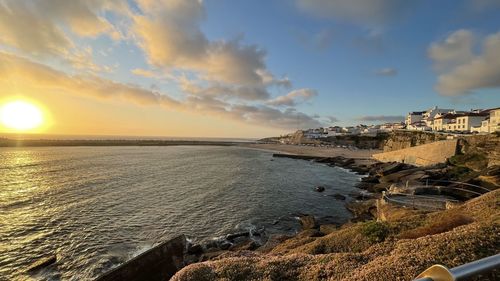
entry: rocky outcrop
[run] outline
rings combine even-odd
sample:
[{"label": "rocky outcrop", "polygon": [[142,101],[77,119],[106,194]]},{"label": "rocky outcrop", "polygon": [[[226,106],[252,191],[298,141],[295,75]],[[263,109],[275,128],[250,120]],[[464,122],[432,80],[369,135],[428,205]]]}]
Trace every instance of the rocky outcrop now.
[{"label": "rocky outcrop", "polygon": [[391,133],[385,142],[383,149],[385,153],[386,152],[398,150],[412,147],[430,143],[446,139],[446,135],[427,132],[413,131],[396,131]]}]

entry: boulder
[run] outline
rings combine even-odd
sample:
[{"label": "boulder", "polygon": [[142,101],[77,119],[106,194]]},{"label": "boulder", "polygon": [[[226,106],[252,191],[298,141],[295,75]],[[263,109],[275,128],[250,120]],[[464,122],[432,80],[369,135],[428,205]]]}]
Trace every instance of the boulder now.
[{"label": "boulder", "polygon": [[197,244],[194,245],[190,244],[189,244],[187,249],[187,253],[193,255],[198,255],[203,253],[203,247],[201,245]]},{"label": "boulder", "polygon": [[385,176],[402,170],[406,168],[408,166],[402,163],[394,162],[392,163],[387,163],[378,168],[377,174],[381,176]]},{"label": "boulder", "polygon": [[223,241],[219,244],[219,248],[222,250],[228,250],[233,244],[228,241]]},{"label": "boulder", "polygon": [[226,239],[230,241],[234,240],[235,238],[242,237],[248,237],[250,236],[250,232],[248,231],[244,232],[242,232],[230,234],[226,235]]},{"label": "boulder", "polygon": [[251,251],[256,250],[259,246],[255,241],[248,239],[248,240],[242,243],[239,243],[234,245],[229,248],[230,251]]},{"label": "boulder", "polygon": [[321,186],[318,186],[314,189],[318,192],[322,192],[325,191],[325,187]]},{"label": "boulder", "polygon": [[301,216],[300,218],[300,222],[304,230],[307,229],[313,229],[318,227],[317,223],[313,215],[307,215],[305,216]]},{"label": "boulder", "polygon": [[291,238],[293,236],[276,234],[277,235],[271,235],[264,245],[258,248],[257,251],[265,253],[269,252],[278,245]]}]

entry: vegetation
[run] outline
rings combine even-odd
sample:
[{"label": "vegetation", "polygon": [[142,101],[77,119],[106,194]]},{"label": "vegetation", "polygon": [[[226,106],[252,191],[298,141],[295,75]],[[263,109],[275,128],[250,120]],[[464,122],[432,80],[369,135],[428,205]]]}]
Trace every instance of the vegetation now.
[{"label": "vegetation", "polygon": [[486,168],[488,163],[488,161],[487,157],[483,153],[475,152],[469,152],[471,153],[459,154],[454,156],[449,159],[450,164],[451,164],[458,167],[465,167],[476,171],[480,171]]},{"label": "vegetation", "polygon": [[414,239],[425,236],[429,235],[433,235],[449,231],[459,226],[465,225],[473,222],[473,219],[467,216],[461,214],[453,213],[448,216],[441,216],[436,219],[420,227],[402,232],[399,236],[399,238],[406,239]]},{"label": "vegetation", "polygon": [[[348,224],[329,234],[321,237],[305,237],[300,235],[286,240],[277,246],[269,253],[249,252],[236,252],[217,260],[190,265],[176,274],[172,280],[177,281],[200,280],[212,281],[217,280],[378,280],[411,280],[420,272],[432,265],[438,263],[453,267],[497,253],[499,248],[500,219],[500,190],[496,190],[468,202],[460,206],[444,211],[424,214],[410,209],[398,210],[399,215],[384,222],[371,222]],[[494,280],[495,277],[485,278],[481,280]]]},{"label": "vegetation", "polygon": [[366,223],[365,224],[362,229],[362,233],[367,237],[370,242],[375,243],[383,242],[389,234],[390,230],[388,224],[384,222],[371,221]]}]

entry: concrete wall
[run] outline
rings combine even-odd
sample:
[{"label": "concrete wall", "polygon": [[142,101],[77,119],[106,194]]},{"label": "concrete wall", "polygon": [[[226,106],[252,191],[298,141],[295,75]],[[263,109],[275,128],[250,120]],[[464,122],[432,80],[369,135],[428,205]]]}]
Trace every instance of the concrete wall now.
[{"label": "concrete wall", "polygon": [[418,146],[382,153],[374,154],[373,158],[382,162],[402,162],[419,166],[426,166],[446,162],[447,159],[456,154],[457,144],[457,140],[444,140]]}]

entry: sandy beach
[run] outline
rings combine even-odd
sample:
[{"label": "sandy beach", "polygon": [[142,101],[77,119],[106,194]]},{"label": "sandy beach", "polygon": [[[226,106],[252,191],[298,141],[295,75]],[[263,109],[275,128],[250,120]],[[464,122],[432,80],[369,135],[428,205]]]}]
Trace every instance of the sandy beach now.
[{"label": "sandy beach", "polygon": [[346,148],[328,147],[301,146],[297,145],[275,144],[241,144],[242,146],[260,149],[270,150],[285,153],[298,155],[302,155],[322,157],[333,157],[340,156],[355,159],[358,164],[372,163],[373,161],[372,156],[373,154],[382,152],[382,150],[370,149],[371,150],[363,149],[359,149],[355,150]]}]

